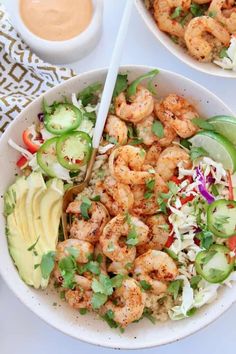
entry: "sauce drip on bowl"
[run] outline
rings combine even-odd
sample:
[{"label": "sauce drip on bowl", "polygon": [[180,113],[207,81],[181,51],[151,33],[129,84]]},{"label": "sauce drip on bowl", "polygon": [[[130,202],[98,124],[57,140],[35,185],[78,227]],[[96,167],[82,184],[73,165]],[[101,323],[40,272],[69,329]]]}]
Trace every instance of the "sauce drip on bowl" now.
[{"label": "sauce drip on bowl", "polygon": [[44,39],[54,41],[61,41],[70,39],[78,35],[86,29],[90,23],[93,13],[93,5],[91,0],[20,0],[20,14],[23,21],[30,31],[36,35]]}]

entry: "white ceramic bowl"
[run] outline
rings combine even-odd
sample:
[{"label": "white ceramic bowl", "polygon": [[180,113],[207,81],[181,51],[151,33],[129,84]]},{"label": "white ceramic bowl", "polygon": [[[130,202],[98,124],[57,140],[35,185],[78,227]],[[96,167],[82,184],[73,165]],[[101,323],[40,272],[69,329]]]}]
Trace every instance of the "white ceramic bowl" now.
[{"label": "white ceramic bowl", "polygon": [[[65,303],[60,300],[58,295],[52,290],[41,291],[30,288],[21,280],[9,254],[5,234],[5,220],[3,216],[3,201],[1,197],[0,202],[0,272],[3,278],[11,289],[20,300],[37,315],[56,328],[67,334],[84,341],[99,345],[116,348],[146,348],[172,342],[193,333],[207,325],[218,317],[232,305],[236,298],[236,283],[231,289],[225,288],[220,291],[218,299],[213,303],[203,308],[192,318],[176,322],[168,322],[155,325],[146,320],[130,325],[122,335],[118,330],[110,329],[104,322],[92,315],[80,316],[77,311],[73,310]],[[158,96],[163,96],[169,93],[176,93],[185,97],[191,101],[202,116],[209,116],[219,114],[233,114],[223,102],[213,94],[196,83],[179,75],[161,69],[156,79]],[[15,179],[16,168],[15,164],[19,154],[7,144],[9,137],[21,144],[21,132],[29,125],[37,119],[37,115],[41,110],[42,96],[28,106],[10,125],[0,140],[0,158],[1,174],[0,195],[3,195],[7,188]],[[48,91],[44,96],[49,103],[60,99],[65,96],[69,98],[73,92],[78,92],[88,85],[98,81],[104,82],[107,69],[100,69],[77,76]],[[141,66],[127,66],[121,68],[121,72],[128,72],[130,81],[138,76],[147,72],[153,68]],[[55,301],[61,306],[52,306]]]},{"label": "white ceramic bowl", "polygon": [[85,56],[91,51],[92,51],[99,41],[102,33],[103,7],[103,0],[92,0],[94,9],[93,16],[89,25],[82,33],[68,40],[60,41],[53,41],[44,39],[36,35],[30,31],[23,21],[20,15],[19,4],[19,0],[7,0],[6,5],[7,9],[10,13],[13,24],[24,40],[38,56],[50,63],[57,64],[64,64],[73,62],[80,59]]},{"label": "white ceramic bowl", "polygon": [[228,78],[232,78],[236,79],[236,73],[231,70],[224,70],[218,66],[212,63],[203,63],[198,61],[185,52],[180,46],[174,43],[168,35],[160,30],[157,25],[155,21],[150,13],[146,8],[143,0],[135,0],[136,7],[139,13],[144,21],[146,25],[149,29],[160,42],[164,46],[175,56],[186,64],[195,69],[208,74]]}]

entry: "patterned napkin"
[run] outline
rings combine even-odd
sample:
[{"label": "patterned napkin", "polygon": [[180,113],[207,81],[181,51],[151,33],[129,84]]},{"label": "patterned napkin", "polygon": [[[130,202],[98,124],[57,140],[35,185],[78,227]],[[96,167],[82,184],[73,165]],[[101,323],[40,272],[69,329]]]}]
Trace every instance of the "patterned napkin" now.
[{"label": "patterned napkin", "polygon": [[75,75],[75,74],[71,69],[54,66],[43,61],[33,53],[32,53],[30,49],[22,40],[13,27],[4,7],[0,3],[0,135],[3,133],[10,121],[14,119],[19,113],[25,107],[33,100],[47,90],[57,84]]}]

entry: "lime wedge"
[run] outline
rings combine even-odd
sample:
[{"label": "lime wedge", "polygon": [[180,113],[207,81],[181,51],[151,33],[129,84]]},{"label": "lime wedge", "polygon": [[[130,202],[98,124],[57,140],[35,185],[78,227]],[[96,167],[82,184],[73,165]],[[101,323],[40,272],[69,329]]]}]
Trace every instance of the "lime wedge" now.
[{"label": "lime wedge", "polygon": [[211,158],[216,161],[222,163],[224,168],[233,172],[236,170],[236,150],[233,144],[227,139],[221,135],[217,133],[210,131],[201,131],[191,138],[190,141],[195,147],[201,147],[205,149],[208,153]]},{"label": "lime wedge", "polygon": [[215,131],[219,133],[225,137],[229,140],[235,145],[236,145],[236,117],[231,116],[227,116],[219,115],[220,116],[215,116],[207,120],[213,127]]}]

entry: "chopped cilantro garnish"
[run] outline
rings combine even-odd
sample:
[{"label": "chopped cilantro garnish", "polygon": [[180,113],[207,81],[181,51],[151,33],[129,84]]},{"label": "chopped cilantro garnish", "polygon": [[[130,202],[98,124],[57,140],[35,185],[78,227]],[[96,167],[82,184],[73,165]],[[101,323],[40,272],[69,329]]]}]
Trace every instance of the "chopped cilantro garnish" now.
[{"label": "chopped cilantro garnish", "polygon": [[182,139],[184,138],[180,139],[180,144],[187,149],[190,149],[191,147],[191,143],[186,139]]},{"label": "chopped cilantro garnish", "polygon": [[193,124],[202,129],[209,130],[214,130],[214,128],[206,119],[198,118],[193,118],[191,121]]},{"label": "chopped cilantro garnish", "polygon": [[84,315],[89,311],[85,308],[81,308],[80,310],[79,308],[79,313],[82,315]]},{"label": "chopped cilantro garnish", "polygon": [[60,260],[58,264],[61,274],[63,278],[63,287],[73,289],[75,284],[74,280],[74,276],[77,269],[77,265],[75,259],[72,255],[68,255],[70,256],[65,257]]},{"label": "chopped cilantro garnish", "polygon": [[36,239],[36,240],[27,250],[27,251],[31,251],[34,250],[34,249],[37,244],[39,240],[40,236]]},{"label": "chopped cilantro garnish", "polygon": [[113,94],[113,98],[117,97],[121,92],[126,91],[126,90],[128,86],[128,78],[127,80],[128,75],[127,74],[121,75],[123,74],[118,74],[114,90]]},{"label": "chopped cilantro garnish", "polygon": [[49,277],[54,267],[55,252],[53,251],[49,251],[49,252],[43,255],[41,260],[40,267],[42,275],[43,278],[46,279]]},{"label": "chopped cilantro garnish", "polygon": [[213,236],[212,232],[211,232],[207,230],[202,230],[201,232],[197,234],[197,238],[200,239],[200,244],[201,248],[204,248],[208,250],[213,243]]},{"label": "chopped cilantro garnish", "polygon": [[179,279],[174,281],[173,281],[169,283],[168,288],[169,289],[167,289],[169,293],[173,296],[174,300],[176,300],[179,294],[182,289],[183,285],[183,280]]},{"label": "chopped cilantro garnish", "polygon": [[145,291],[151,290],[152,288],[151,284],[149,283],[145,280],[142,280],[138,283],[140,283],[141,288]]},{"label": "chopped cilantro garnish", "polygon": [[227,50],[229,49],[227,47],[223,47],[220,51],[219,56],[222,60],[224,57],[228,57]]},{"label": "chopped cilantro garnish", "polygon": [[79,256],[79,250],[77,248],[73,247],[67,247],[66,250],[69,254],[70,255],[71,255],[76,258]]},{"label": "chopped cilantro garnish", "polygon": [[96,104],[98,99],[98,95],[101,91],[102,87],[102,84],[97,82],[87,87],[78,94],[78,97],[81,101],[84,107],[88,105],[89,104]]},{"label": "chopped cilantro garnish", "polygon": [[80,206],[80,209],[82,217],[86,220],[88,220],[90,218],[88,212],[92,204],[91,200],[84,196],[83,198],[82,196],[82,202]]},{"label": "chopped cilantro garnish", "polygon": [[130,146],[131,145],[138,145],[143,143],[143,139],[135,138],[129,141]]},{"label": "chopped cilantro garnish", "polygon": [[190,284],[193,289],[197,289],[198,287],[198,285],[201,280],[202,279],[200,275],[195,275],[197,276],[193,276],[190,281]]},{"label": "chopped cilantro garnish", "polygon": [[97,195],[93,197],[92,196],[91,200],[96,202],[100,201],[101,198],[100,195]]},{"label": "chopped cilantro garnish", "polygon": [[92,298],[92,305],[93,309],[98,309],[106,302],[108,297],[107,296],[106,294],[100,293],[93,293]]},{"label": "chopped cilantro garnish", "polygon": [[117,139],[115,137],[111,136],[108,134],[105,135],[105,140],[112,144],[113,144],[117,145],[118,143]]},{"label": "chopped cilantro garnish", "polygon": [[117,328],[118,326],[118,325],[114,320],[114,313],[111,309],[109,310],[104,314],[106,315],[101,316],[103,320],[107,322],[111,329],[112,328]]},{"label": "chopped cilantro garnish", "polygon": [[155,120],[152,125],[152,132],[159,138],[163,138],[164,136],[164,130],[163,125],[160,121],[156,120]]},{"label": "chopped cilantro garnish", "polygon": [[180,6],[178,6],[178,8],[177,6],[171,16],[172,19],[174,19],[180,16],[182,11],[182,7]]},{"label": "chopped cilantro garnish", "polygon": [[191,147],[190,153],[190,157],[192,161],[193,161],[198,158],[200,157],[207,156],[208,156],[208,154],[206,150],[204,148],[200,147]]}]

